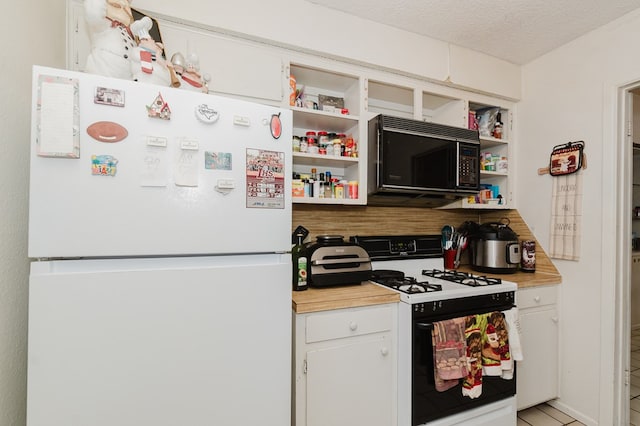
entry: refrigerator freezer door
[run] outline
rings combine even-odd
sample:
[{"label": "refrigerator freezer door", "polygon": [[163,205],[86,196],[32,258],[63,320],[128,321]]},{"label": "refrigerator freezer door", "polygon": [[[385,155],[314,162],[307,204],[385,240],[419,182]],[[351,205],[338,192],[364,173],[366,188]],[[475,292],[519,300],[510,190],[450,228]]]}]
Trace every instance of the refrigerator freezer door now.
[{"label": "refrigerator freezer door", "polygon": [[[34,66],[33,91],[30,186],[29,256],[33,258],[49,258],[285,252],[290,250],[291,216],[291,143],[292,121],[291,111],[240,100],[94,75]],[[79,135],[79,158],[59,158],[37,155],[44,136],[55,140],[55,135],[40,132],[55,133],[56,123],[50,118],[44,127],[42,115],[43,85],[56,84],[41,80],[53,76],[77,80],[78,126],[73,131]],[[172,111],[169,120],[149,116],[147,112],[159,95]],[[119,142],[95,140],[88,132],[113,131],[121,137],[126,129],[127,136]],[[101,158],[111,158],[113,175],[94,174]],[[107,104],[96,103],[98,88],[118,97],[118,102]],[[278,139],[272,135],[271,122],[278,113],[283,132]],[[218,117],[213,123],[198,118],[204,112],[207,117]],[[64,102],[56,96],[47,103]]]},{"label": "refrigerator freezer door", "polygon": [[281,426],[290,424],[291,340],[290,256],[272,255],[124,260],[74,260],[33,263],[30,284],[28,378],[28,426],[91,425],[95,426],[260,425]]}]

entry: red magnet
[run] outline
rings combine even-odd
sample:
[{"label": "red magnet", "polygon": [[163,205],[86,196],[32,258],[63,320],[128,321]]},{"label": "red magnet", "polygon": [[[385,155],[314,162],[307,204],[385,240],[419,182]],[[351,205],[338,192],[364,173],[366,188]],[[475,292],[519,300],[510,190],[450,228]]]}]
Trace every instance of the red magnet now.
[{"label": "red magnet", "polygon": [[282,132],[282,124],[280,118],[280,113],[276,114],[271,115],[270,126],[271,134],[273,138],[277,139],[281,136]]}]

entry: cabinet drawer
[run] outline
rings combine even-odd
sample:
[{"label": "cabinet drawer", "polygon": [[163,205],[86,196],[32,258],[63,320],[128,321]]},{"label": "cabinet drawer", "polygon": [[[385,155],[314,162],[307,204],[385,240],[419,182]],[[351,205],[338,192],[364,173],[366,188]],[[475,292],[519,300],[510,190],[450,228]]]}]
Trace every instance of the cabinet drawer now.
[{"label": "cabinet drawer", "polygon": [[309,343],[341,338],[356,336],[379,332],[383,332],[391,330],[393,324],[392,309],[388,306],[371,308],[340,310],[318,313],[309,315],[306,319],[306,342]]},{"label": "cabinet drawer", "polygon": [[517,305],[519,309],[523,309],[536,307],[553,304],[557,303],[557,286],[541,286],[537,287],[532,287],[516,291]]}]

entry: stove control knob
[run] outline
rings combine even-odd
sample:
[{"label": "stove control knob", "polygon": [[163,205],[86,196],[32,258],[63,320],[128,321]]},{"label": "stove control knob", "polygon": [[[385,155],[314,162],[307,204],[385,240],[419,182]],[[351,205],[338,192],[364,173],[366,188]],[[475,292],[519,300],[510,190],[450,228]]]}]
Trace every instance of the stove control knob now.
[{"label": "stove control knob", "polygon": [[357,323],[355,322],[351,322],[349,326],[352,331],[356,331],[358,327]]}]

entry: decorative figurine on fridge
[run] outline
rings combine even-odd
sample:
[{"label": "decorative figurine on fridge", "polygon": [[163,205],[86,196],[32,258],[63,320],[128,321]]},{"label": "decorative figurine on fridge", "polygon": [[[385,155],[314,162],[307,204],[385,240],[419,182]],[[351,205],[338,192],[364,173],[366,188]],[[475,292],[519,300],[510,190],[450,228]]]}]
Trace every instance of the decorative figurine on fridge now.
[{"label": "decorative figurine on fridge", "polygon": [[131,23],[131,31],[138,41],[138,46],[133,49],[131,56],[131,68],[133,80],[142,82],[167,86],[171,86],[171,74],[167,62],[164,58],[164,46],[159,42],[154,40],[149,32],[153,25],[153,21],[146,16]]},{"label": "decorative figurine on fridge", "polygon": [[129,0],[85,0],[84,3],[86,20],[91,42],[91,51],[87,59],[86,66],[87,72],[105,76],[132,80],[130,55],[137,44],[130,30],[130,26],[134,21]]},{"label": "decorative figurine on fridge", "polygon": [[171,63],[176,74],[180,82],[180,87],[188,90],[208,93],[208,84],[210,80],[210,76],[207,74],[200,74],[199,57],[193,53],[189,54],[186,60],[179,51],[171,56]]}]

